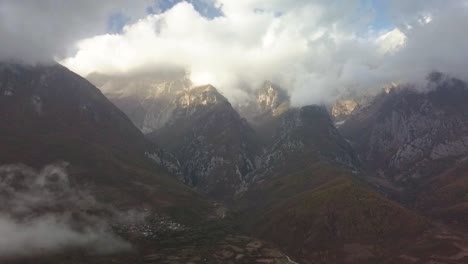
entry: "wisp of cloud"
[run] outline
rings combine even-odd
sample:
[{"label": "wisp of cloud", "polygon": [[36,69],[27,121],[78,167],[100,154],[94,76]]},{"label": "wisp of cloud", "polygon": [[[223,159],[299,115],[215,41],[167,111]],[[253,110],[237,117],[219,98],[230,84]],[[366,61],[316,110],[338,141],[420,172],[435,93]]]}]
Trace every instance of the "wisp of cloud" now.
[{"label": "wisp of cloud", "polygon": [[[0,166],[0,197],[2,201],[0,208],[0,258],[24,256],[32,256],[37,254],[54,253],[69,249],[84,249],[91,254],[106,254],[130,250],[130,244],[112,232],[105,214],[113,211],[97,201],[85,190],[70,185],[65,163],[49,165],[38,171],[24,165],[6,165]],[[92,214],[88,212],[104,212],[104,216],[97,213]]]}]

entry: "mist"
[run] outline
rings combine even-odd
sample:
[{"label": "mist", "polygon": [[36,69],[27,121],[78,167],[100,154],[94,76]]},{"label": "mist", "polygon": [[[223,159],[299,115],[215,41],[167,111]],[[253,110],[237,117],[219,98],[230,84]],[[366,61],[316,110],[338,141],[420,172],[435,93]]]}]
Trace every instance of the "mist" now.
[{"label": "mist", "polygon": [[2,201],[0,208],[0,258],[21,257],[58,253],[65,250],[84,249],[90,254],[107,254],[131,250],[131,245],[112,232],[111,228],[110,219],[116,215],[115,210],[96,201],[93,196],[82,187],[78,188],[71,184],[66,169],[67,163],[60,163],[46,166],[39,171],[24,165],[6,165],[0,166],[0,197]]}]

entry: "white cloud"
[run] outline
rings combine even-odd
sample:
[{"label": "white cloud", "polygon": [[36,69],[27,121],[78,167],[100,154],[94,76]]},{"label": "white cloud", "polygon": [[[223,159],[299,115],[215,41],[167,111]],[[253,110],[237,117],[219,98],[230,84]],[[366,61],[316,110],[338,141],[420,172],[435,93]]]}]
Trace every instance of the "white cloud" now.
[{"label": "white cloud", "polygon": [[[148,3],[142,0],[128,12],[141,19],[130,22],[120,34],[93,35],[102,31],[102,21],[116,6],[131,7],[129,0],[121,0],[117,3],[110,1],[99,1],[99,5],[93,7],[94,1],[66,2],[67,12],[55,19],[48,12],[44,12],[44,6],[34,1],[26,0],[27,5],[21,9],[29,12],[12,13],[0,19],[0,35],[9,36],[0,51],[0,59],[5,56],[5,50],[13,51],[13,57],[37,57],[63,54],[75,48],[76,52],[61,61],[64,65],[85,76],[94,71],[110,74],[131,73],[141,71],[156,71],[169,68],[180,68],[190,72],[192,80],[198,84],[209,82],[216,86],[231,100],[243,99],[245,87],[255,87],[267,79],[277,83],[289,90],[295,104],[300,105],[331,100],[344,89],[364,89],[381,86],[386,83],[419,80],[431,70],[441,70],[465,78],[468,40],[462,26],[468,23],[467,0],[400,0],[388,1],[386,11],[394,25],[387,29],[373,27],[373,22],[383,12],[363,7],[361,0],[242,0],[214,0],[213,5],[221,9],[223,16],[209,19],[199,14],[190,3],[182,2],[169,9],[165,13],[143,17],[140,11]],[[11,6],[19,1],[0,0],[0,13],[4,2]],[[49,31],[50,21],[67,21],[55,24]],[[17,36],[7,30],[12,28],[21,33]],[[31,18],[15,20],[16,14]],[[70,6],[80,11],[70,12]],[[28,46],[37,47],[28,52]],[[58,0],[45,0],[50,4]],[[31,12],[38,12],[37,17]]]},{"label": "white cloud", "polygon": [[[117,35],[105,34],[78,42],[78,54],[64,60],[63,64],[83,75],[96,71],[111,74],[127,73],[145,68],[163,68],[169,66],[179,66],[190,72],[192,81],[198,84],[209,82],[216,86],[231,99],[242,97],[242,91],[236,88],[242,85],[254,86],[268,79],[289,88],[310,89],[310,82],[315,78],[330,80],[338,76],[348,63],[372,64],[377,55],[377,46],[384,42],[377,44],[374,40],[377,36],[360,37],[355,32],[345,32],[339,18],[343,13],[329,9],[325,10],[320,1],[311,4],[307,1],[293,5],[288,1],[218,1],[225,15],[210,20],[197,13],[191,4],[183,2],[178,4],[163,14],[149,16],[124,28],[123,34]],[[314,99],[308,96],[307,101]],[[327,25],[333,20],[333,25]],[[353,4],[355,9],[357,1]]]},{"label": "white cloud", "polygon": [[403,48],[406,42],[407,38],[407,37],[400,29],[396,28],[391,31],[388,32],[383,34],[379,37],[378,37],[376,41],[378,45],[379,49],[380,52],[384,54],[397,52],[402,48]]}]

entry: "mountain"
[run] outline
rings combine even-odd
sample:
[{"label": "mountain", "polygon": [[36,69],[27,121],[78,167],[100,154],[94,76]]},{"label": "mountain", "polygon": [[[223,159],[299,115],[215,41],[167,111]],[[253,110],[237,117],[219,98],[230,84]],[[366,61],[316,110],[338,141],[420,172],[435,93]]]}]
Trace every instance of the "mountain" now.
[{"label": "mountain", "polygon": [[181,162],[185,181],[206,193],[218,197],[222,196],[231,197],[246,190],[252,182],[264,177],[273,177],[272,172],[279,174],[285,171],[289,172],[308,163],[320,160],[355,169],[359,163],[351,147],[339,134],[325,108],[314,106],[299,108],[289,108],[288,98],[284,92],[267,81],[262,90],[257,93],[258,113],[253,129],[237,113],[228,101],[211,86],[204,86],[186,90],[175,102],[171,120],[162,128],[149,135],[152,140],[174,154]]},{"label": "mountain", "polygon": [[323,163],[316,163],[301,171],[261,182],[250,190],[243,199],[247,207],[243,213],[245,228],[257,236],[277,244],[301,263],[407,263],[399,256],[408,255],[418,259],[429,258],[428,252],[412,252],[414,248],[410,241],[421,241],[421,247],[429,246],[433,238],[424,238],[424,234],[432,228],[427,220],[374,192],[370,187],[356,179],[348,172]]},{"label": "mountain", "polygon": [[[468,133],[468,118],[467,114],[468,106],[464,103],[468,97],[468,90],[466,84],[462,81],[444,76],[439,73],[434,73],[429,77],[426,91],[420,92],[410,87],[403,87],[380,94],[369,106],[360,110],[340,128],[341,132],[354,143],[363,160],[375,170],[380,170],[388,176],[400,181],[420,178],[424,178],[424,172],[420,170],[428,165],[444,160],[463,156],[468,153],[468,147],[465,143]],[[415,167],[419,169],[407,171]]]},{"label": "mountain", "polygon": [[[335,127],[326,109],[319,106],[307,106],[300,108],[291,108],[281,115],[267,123],[268,129],[263,129],[264,132],[270,129],[276,132],[270,138],[262,154],[257,160],[257,170],[251,173],[256,178],[272,177],[286,173],[291,173],[295,171],[304,169],[309,165],[319,161],[326,162],[351,169],[359,168],[359,162],[352,148],[339,133]],[[267,137],[264,133],[261,137]],[[261,127],[257,128],[262,131]]]},{"label": "mountain", "polygon": [[109,99],[132,119],[133,123],[146,133],[149,139],[162,147],[172,154],[177,165],[173,170],[183,182],[206,194],[216,197],[230,197],[246,184],[244,177],[254,168],[254,156],[257,150],[257,144],[254,139],[254,133],[247,122],[239,116],[225,97],[220,94],[213,86],[192,87],[191,83],[184,74],[179,73],[171,74],[154,73],[128,77],[110,76],[98,74],[93,74],[87,77],[100,88]]},{"label": "mountain", "polygon": [[255,91],[245,104],[240,105],[236,107],[241,116],[245,117],[254,127],[258,123],[262,123],[271,117],[277,116],[281,114],[290,107],[290,100],[289,96],[285,90],[269,81],[265,81],[261,87]]},{"label": "mountain", "polygon": [[299,263],[412,263],[416,260],[425,263],[439,257],[452,256],[453,252],[462,251],[448,237],[462,238],[452,232],[433,226],[430,220],[390,200],[371,185],[364,181],[364,174],[361,170],[361,164],[353,150],[336,129],[326,109],[318,106],[310,106],[299,109],[291,109],[284,116],[272,146],[257,162],[257,169],[251,175],[249,186],[237,196],[235,203],[238,221],[246,232],[252,235],[277,244]]},{"label": "mountain", "polygon": [[174,72],[166,73],[153,73],[152,74],[144,73],[134,76],[123,76],[107,75],[95,73],[89,75],[87,79],[98,87],[106,96],[111,101],[129,117],[135,125],[145,133],[150,133],[164,126],[170,120],[173,109],[173,101],[177,98],[179,93],[181,93],[192,86],[191,82],[184,73]]},{"label": "mountain", "polygon": [[[164,156],[164,152],[147,140],[144,136],[119,109],[114,106],[101,92],[86,80],[59,65],[43,66],[31,66],[3,63],[0,66],[0,129],[2,133],[0,140],[0,164],[22,163],[37,168],[60,161],[70,162],[69,171],[71,181],[79,185],[90,185],[93,193],[98,200],[110,203],[118,207],[154,208],[163,211],[172,211],[187,205],[205,207],[206,203],[191,190],[169,175],[166,168],[171,166],[170,155]],[[149,156],[158,158],[160,164],[156,164]]]},{"label": "mountain", "polygon": [[[379,89],[369,89],[360,91],[352,90],[344,91],[338,98],[335,102],[328,106],[329,111],[334,121],[336,126],[340,126],[346,122],[348,118],[349,118],[359,111],[362,108],[368,107],[381,92]],[[388,93],[393,90],[399,88],[399,83],[392,82],[383,86],[382,92]]]},{"label": "mountain", "polygon": [[330,109],[330,113],[333,118],[338,126],[344,123],[347,118],[352,115],[354,111],[355,111],[360,107],[359,103],[355,100],[349,99],[346,99],[342,100],[338,100],[332,105]]},{"label": "mountain", "polygon": [[173,102],[172,112],[170,121],[163,127],[148,135],[149,138],[175,155],[181,163],[185,182],[199,190],[215,197],[229,198],[245,184],[245,177],[254,167],[253,161],[257,146],[254,133],[245,120],[240,117],[225,97],[220,94],[213,86],[207,85],[184,90]]},{"label": "mountain", "polygon": [[[466,103],[468,99],[468,86],[462,81],[436,72],[428,76],[427,85],[422,90],[409,86],[404,86],[385,91],[379,95],[366,107],[360,109],[347,120],[340,128],[343,135],[351,141],[369,171],[373,172],[380,176],[375,178],[377,182],[388,181],[403,192],[402,197],[427,211],[447,211],[443,208],[458,208],[458,212],[463,212],[464,196],[460,196],[467,186],[462,177],[465,159],[468,154],[468,107]],[[455,219],[452,215],[448,218]]]},{"label": "mountain", "polygon": [[[385,190],[367,182],[367,163],[363,164],[352,146],[335,126],[333,118],[324,106],[308,106],[300,108],[290,107],[278,116],[266,115],[268,122],[260,122],[253,126],[258,134],[269,138],[262,141],[263,152],[256,157],[256,169],[249,174],[249,186],[236,196],[235,207],[238,213],[237,217],[245,230],[252,235],[275,243],[301,263],[429,263],[435,259],[457,263],[464,258],[459,256],[463,250],[453,239],[463,239],[464,235],[443,226],[434,225],[430,219],[420,215],[418,210],[408,208],[388,199],[388,194]],[[352,110],[348,118],[345,124],[354,118],[354,114]],[[460,214],[458,220],[464,219]]]},{"label": "mountain", "polygon": [[247,233],[275,243],[300,263],[430,263],[434,260],[451,261],[446,263],[462,263],[464,249],[457,241],[464,241],[464,235],[444,226],[434,225],[430,219],[420,215],[419,211],[408,208],[388,199],[386,194],[365,181],[366,175],[352,148],[336,129],[326,109],[318,106],[310,106],[299,109],[292,109],[284,115],[272,148],[264,154],[252,175],[248,188],[238,195],[235,204],[238,222]]},{"label": "mountain", "polygon": [[[40,65],[32,66],[2,63],[0,67],[0,128],[2,132],[0,143],[0,180],[2,203],[0,207],[0,232],[6,235],[0,239],[0,262],[9,264],[36,263],[108,263],[117,261],[127,263],[224,263],[229,260],[235,263],[252,263],[258,260],[289,264],[293,263],[280,250],[269,242],[238,234],[223,220],[225,213],[221,206],[196,193],[167,172],[171,155],[146,139],[124,114],[113,105],[97,88],[81,77],[58,65]],[[211,98],[208,91],[207,97],[200,102],[226,104],[219,94]],[[195,102],[181,99],[180,104]],[[235,121],[239,116],[231,116]]]},{"label": "mountain", "polygon": [[[185,239],[207,237],[232,228],[251,237],[260,237],[243,246],[227,247],[215,253],[217,263],[236,262],[239,252],[252,252],[256,245],[261,247],[270,240],[300,263],[428,263],[435,261],[458,263],[463,260],[464,249],[458,241],[465,241],[465,235],[441,224],[435,224],[429,217],[446,217],[455,215],[462,222],[464,201],[455,208],[447,206],[461,196],[465,187],[462,174],[468,163],[457,157],[451,171],[435,175],[415,192],[416,197],[409,197],[414,184],[394,181],[391,175],[395,170],[382,151],[364,155],[366,148],[379,133],[392,130],[390,125],[378,129],[379,124],[394,115],[387,115],[385,111],[393,112],[412,113],[413,98],[427,95],[397,85],[372,99],[368,97],[342,101],[330,110],[322,106],[291,107],[286,91],[268,81],[242,106],[233,107],[213,86],[187,87],[180,85],[173,86],[166,80],[155,90],[151,83],[142,83],[138,93],[131,92],[132,96],[120,96],[125,104],[120,103],[109,92],[105,93],[137,123],[149,116],[161,116],[146,136],[153,142],[164,148],[181,180],[199,192],[224,202],[218,209],[226,222],[208,231],[185,232],[179,244]],[[433,75],[430,87],[446,86],[454,81]],[[256,262],[275,263],[271,251],[261,250],[269,259],[245,259],[245,263]],[[153,109],[145,108],[143,97],[155,103],[160,97],[164,103]],[[440,111],[434,108],[427,112],[431,114],[427,120],[432,120]],[[123,82],[121,91],[129,91],[132,82]],[[405,206],[392,201],[388,197],[399,197]],[[434,205],[432,214],[420,209]],[[373,177],[377,171],[382,171],[386,178]],[[226,240],[240,242],[241,237],[230,237]],[[388,103],[407,100],[412,103],[401,104]],[[410,120],[413,125],[422,116]],[[393,141],[382,146],[396,146]],[[408,188],[408,192],[399,192],[402,187]],[[457,108],[448,118],[462,110]],[[371,167],[381,164],[382,170]],[[144,118],[136,118],[142,111]],[[389,139],[383,136],[378,142]],[[403,130],[404,125],[393,131]],[[407,165],[411,170],[418,167]]]}]

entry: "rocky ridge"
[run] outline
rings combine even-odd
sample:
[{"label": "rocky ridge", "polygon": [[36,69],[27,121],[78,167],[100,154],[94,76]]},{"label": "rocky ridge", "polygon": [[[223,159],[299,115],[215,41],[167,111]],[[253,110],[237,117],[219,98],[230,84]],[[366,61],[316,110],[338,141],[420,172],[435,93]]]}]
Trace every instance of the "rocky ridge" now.
[{"label": "rocky ridge", "polygon": [[254,169],[254,159],[256,144],[254,140],[254,133],[245,120],[241,118],[224,96],[219,93],[214,87],[207,85],[186,90],[180,93],[174,102],[174,108],[171,120],[163,127],[148,135],[150,139],[162,146],[175,155],[181,164],[181,169],[184,176],[184,182],[204,192],[217,196],[224,196],[228,197],[244,184],[246,174]]},{"label": "rocky ridge", "polygon": [[434,72],[429,78],[425,92],[419,92],[409,87],[401,87],[381,94],[375,98],[372,104],[360,110],[340,128],[341,132],[353,142],[362,159],[374,169],[398,180],[416,179],[425,176],[421,169],[431,163],[447,159],[468,155],[468,116],[467,118],[468,108],[465,103],[468,98],[468,87],[461,81]]}]

